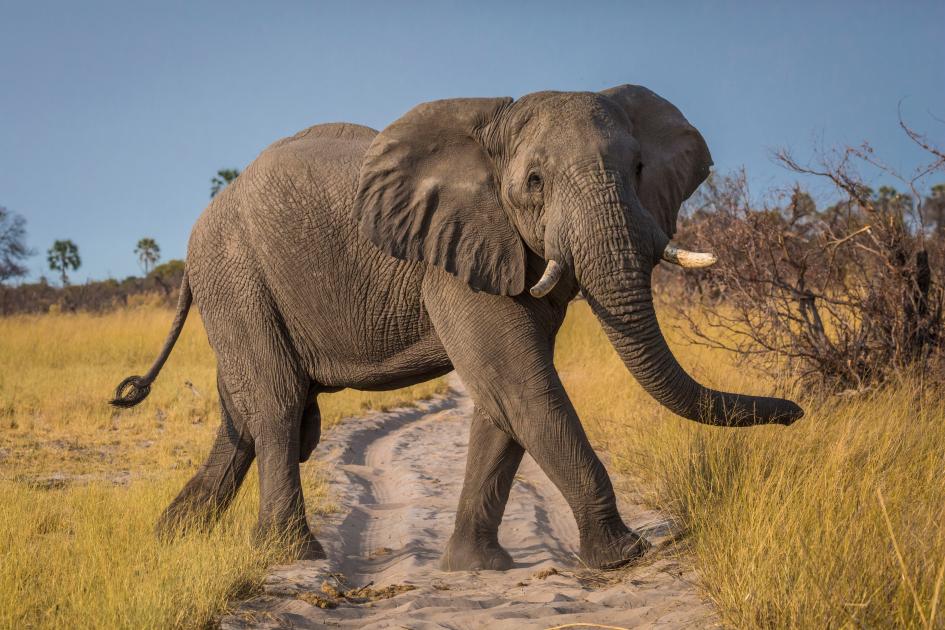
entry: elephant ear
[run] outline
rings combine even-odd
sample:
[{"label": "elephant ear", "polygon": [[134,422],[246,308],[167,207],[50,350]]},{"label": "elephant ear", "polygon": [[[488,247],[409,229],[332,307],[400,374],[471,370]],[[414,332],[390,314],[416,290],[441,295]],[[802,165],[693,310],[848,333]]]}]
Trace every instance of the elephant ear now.
[{"label": "elephant ear", "polygon": [[629,118],[632,128],[631,132],[640,144],[643,164],[637,194],[642,204],[654,217],[670,239],[676,231],[676,220],[680,206],[706,178],[713,162],[705,141],[697,129],[690,124],[679,110],[669,102],[645,87],[633,85],[621,85],[601,92],[618,103]]},{"label": "elephant ear", "polygon": [[376,136],[362,161],[354,213],[362,234],[382,250],[399,259],[424,262],[441,268],[462,279],[475,289],[498,295],[516,295],[524,290],[525,254],[522,240],[499,201],[499,187],[494,163],[480,140],[484,131],[511,102],[510,98],[471,98],[435,101],[417,106]]}]

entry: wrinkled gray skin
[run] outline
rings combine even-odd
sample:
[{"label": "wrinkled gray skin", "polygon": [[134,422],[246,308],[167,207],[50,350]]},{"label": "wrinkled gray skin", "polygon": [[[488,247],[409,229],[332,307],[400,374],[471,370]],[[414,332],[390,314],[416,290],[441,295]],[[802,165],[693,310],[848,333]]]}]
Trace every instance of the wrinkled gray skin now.
[{"label": "wrinkled gray skin", "polygon": [[[205,210],[192,231],[177,321],[158,361],[146,376],[125,379],[113,403],[128,407],[143,399],[174,343],[193,296],[216,354],[223,421],[209,458],[164,513],[158,531],[171,532],[195,516],[210,520],[231,502],[254,457],[260,469],[259,535],[288,532],[301,541],[304,558],[324,555],[306,523],[299,469],[318,443],[320,428],[317,395],[345,388],[379,390],[411,385],[457,369],[475,402],[465,480],[453,535],[443,556],[444,569],[506,569],[513,563],[496,538],[514,475],[527,450],[568,500],[580,531],[580,556],[590,567],[617,567],[643,554],[647,544],[621,521],[609,476],[594,453],[552,362],[554,340],[570,300],[581,289],[622,360],[647,392],[672,411],[694,421],[723,426],[794,422],[803,412],[791,401],[721,393],[703,388],[678,366],[658,327],[651,296],[651,271],[674,230],[679,206],[706,177],[712,160],[702,137],[669,102],[642,87],[625,85],[599,93],[542,92],[519,98],[453,99],[419,105],[381,132],[350,124],[317,125],[272,145]],[[540,300],[525,290],[539,279],[548,258],[560,262],[566,270],[553,292]]]}]

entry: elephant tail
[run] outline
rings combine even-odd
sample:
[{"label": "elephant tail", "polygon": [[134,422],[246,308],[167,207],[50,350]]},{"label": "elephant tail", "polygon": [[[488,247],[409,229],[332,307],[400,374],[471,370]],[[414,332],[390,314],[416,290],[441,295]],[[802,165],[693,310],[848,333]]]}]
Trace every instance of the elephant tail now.
[{"label": "elephant tail", "polygon": [[151,386],[171,353],[183,327],[192,302],[192,294],[189,282],[187,270],[185,269],[180,288],[180,293],[176,315],[170,331],[159,355],[147,373],[143,376],[136,375],[127,377],[117,386],[114,399],[110,400],[111,405],[121,408],[130,408],[140,403],[149,395]]}]

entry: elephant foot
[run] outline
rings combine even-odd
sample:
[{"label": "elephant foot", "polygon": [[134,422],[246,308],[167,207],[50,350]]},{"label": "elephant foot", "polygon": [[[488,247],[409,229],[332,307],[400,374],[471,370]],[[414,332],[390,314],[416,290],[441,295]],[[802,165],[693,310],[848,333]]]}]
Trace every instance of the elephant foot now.
[{"label": "elephant foot", "polygon": [[503,571],[511,568],[513,564],[511,556],[494,540],[478,541],[473,538],[458,537],[454,535],[448,544],[440,563],[441,571],[458,571],[491,570]]},{"label": "elephant foot", "polygon": [[258,546],[272,545],[283,548],[288,560],[319,560],[326,559],[327,555],[322,546],[312,533],[306,522],[288,524],[283,527],[273,526],[263,527],[257,526],[253,533],[253,541]]},{"label": "elephant foot", "polygon": [[295,559],[300,560],[322,560],[327,558],[327,554],[319,542],[310,532],[305,538],[297,543]]},{"label": "elephant foot", "polygon": [[611,534],[594,536],[582,541],[580,555],[583,562],[591,568],[603,570],[613,570],[627,565],[640,558],[650,549],[651,545],[645,538],[629,528],[624,527],[622,531]]}]

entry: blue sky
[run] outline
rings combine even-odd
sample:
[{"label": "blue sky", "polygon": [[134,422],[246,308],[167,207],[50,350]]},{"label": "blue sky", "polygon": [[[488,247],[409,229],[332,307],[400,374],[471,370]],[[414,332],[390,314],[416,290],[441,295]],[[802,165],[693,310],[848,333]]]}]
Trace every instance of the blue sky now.
[{"label": "blue sky", "polygon": [[45,272],[45,251],[56,238],[71,238],[79,245],[84,264],[75,281],[140,274],[132,249],[140,236],[155,237],[166,259],[184,256],[190,227],[208,201],[210,178],[218,168],[246,166],[268,143],[314,123],[344,120],[381,128],[420,101],[457,96],[516,96],[543,89],[596,90],[623,83],[644,84],[674,102],[705,135],[720,172],[746,166],[755,190],[788,183],[792,177],[770,161],[770,150],[785,145],[804,158],[818,144],[870,142],[894,166],[909,171],[923,158],[897,127],[899,101],[906,119],[935,138],[945,137],[945,2],[575,2],[243,2],[3,2],[0,11],[0,204],[26,217],[30,244],[39,254],[28,262],[34,279]]}]

